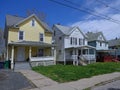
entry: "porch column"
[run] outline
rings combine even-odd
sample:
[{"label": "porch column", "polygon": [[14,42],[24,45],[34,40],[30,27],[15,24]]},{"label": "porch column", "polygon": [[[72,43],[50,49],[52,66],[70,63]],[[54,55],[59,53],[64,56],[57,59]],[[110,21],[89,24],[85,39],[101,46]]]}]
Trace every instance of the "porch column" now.
[{"label": "porch column", "polygon": [[66,57],[65,53],[66,53],[64,48],[64,65],[66,65]]},{"label": "porch column", "polygon": [[31,45],[29,48],[29,59],[31,62]]},{"label": "porch column", "polygon": [[77,62],[76,60],[76,65],[78,65],[78,60],[79,62],[78,57],[78,49],[76,49],[76,56]]},{"label": "porch column", "polygon": [[56,66],[56,50],[54,46],[54,63]]},{"label": "porch column", "polygon": [[75,59],[76,61],[75,56],[75,49],[73,49],[73,65],[75,65]]},{"label": "porch column", "polygon": [[91,56],[90,58],[89,47],[88,50],[88,57],[89,63],[90,65]]},{"label": "porch column", "polygon": [[14,69],[14,46],[12,46],[11,55],[11,69]]}]

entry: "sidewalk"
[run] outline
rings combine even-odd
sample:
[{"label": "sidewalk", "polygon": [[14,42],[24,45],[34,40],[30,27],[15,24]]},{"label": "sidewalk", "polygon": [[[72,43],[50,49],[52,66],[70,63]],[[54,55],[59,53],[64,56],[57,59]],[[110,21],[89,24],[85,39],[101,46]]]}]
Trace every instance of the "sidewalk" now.
[{"label": "sidewalk", "polygon": [[80,79],[81,80],[71,82],[63,83],[60,84],[42,75],[31,70],[20,70],[21,73],[25,76],[31,81],[32,81],[32,83],[36,85],[37,88],[33,89],[29,89],[32,90],[82,90],[86,88],[91,87],[99,83],[114,79],[118,77],[120,77],[120,73],[118,72],[113,73],[109,74],[107,74],[96,76],[90,78]]}]

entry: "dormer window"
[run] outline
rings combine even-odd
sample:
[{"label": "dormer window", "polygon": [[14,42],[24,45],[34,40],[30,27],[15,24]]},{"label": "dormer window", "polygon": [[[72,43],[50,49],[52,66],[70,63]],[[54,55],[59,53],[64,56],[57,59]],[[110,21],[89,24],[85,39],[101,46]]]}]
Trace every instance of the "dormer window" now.
[{"label": "dormer window", "polygon": [[32,19],[32,26],[35,26],[35,21],[36,20]]}]

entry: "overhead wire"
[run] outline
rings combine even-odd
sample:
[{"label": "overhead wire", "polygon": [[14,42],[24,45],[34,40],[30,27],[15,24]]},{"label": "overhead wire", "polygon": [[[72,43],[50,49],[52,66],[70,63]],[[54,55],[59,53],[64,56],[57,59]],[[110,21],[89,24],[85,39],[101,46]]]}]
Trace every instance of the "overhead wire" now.
[{"label": "overhead wire", "polygon": [[[94,16],[102,18],[115,23],[120,24],[120,21],[116,20],[106,16],[96,14],[91,12],[92,11],[87,11],[87,10],[83,8],[79,8],[72,5],[71,5],[61,2],[54,0],[48,0],[55,3],[56,3],[60,5],[74,9],[82,12],[90,14]],[[68,0],[63,0],[67,2],[68,2]],[[76,4],[74,2],[71,2],[71,4],[73,3]],[[69,1],[69,2],[70,2],[71,1]]]}]

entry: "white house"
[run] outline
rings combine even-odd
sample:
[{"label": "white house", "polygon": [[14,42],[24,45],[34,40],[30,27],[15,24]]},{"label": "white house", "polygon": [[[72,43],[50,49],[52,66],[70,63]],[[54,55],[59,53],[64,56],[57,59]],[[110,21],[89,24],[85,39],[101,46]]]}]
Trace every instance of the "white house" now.
[{"label": "white house", "polygon": [[68,62],[73,62],[73,64],[77,64],[81,61],[87,61],[85,62],[90,63],[94,61],[94,62],[96,61],[96,57],[95,55],[96,51],[95,47],[88,45],[87,37],[85,36],[81,30],[77,27],[69,27],[55,24],[55,26],[54,24],[52,30],[53,28],[54,32],[53,39],[55,44],[57,45],[56,50],[57,50],[57,54],[56,59],[57,57],[57,62],[64,62],[65,65]]}]

